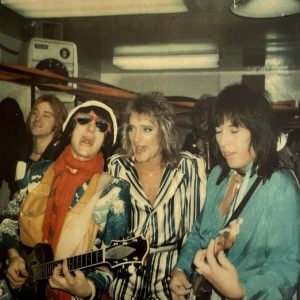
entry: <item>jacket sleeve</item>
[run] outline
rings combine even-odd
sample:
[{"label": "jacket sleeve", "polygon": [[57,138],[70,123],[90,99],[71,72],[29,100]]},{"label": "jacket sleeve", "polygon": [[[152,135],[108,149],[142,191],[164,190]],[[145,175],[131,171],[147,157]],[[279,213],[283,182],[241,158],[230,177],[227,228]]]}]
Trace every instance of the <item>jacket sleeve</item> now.
[{"label": "jacket sleeve", "polygon": [[[103,245],[109,245],[112,240],[119,240],[126,237],[128,234],[131,207],[130,206],[130,202],[129,185],[125,180],[114,179],[111,187],[119,190],[119,191],[111,203],[107,214],[107,218],[101,237]],[[107,290],[109,286],[113,279],[113,275],[110,269],[104,268],[99,267],[99,268],[88,273],[87,272],[87,277],[92,280],[95,285],[96,289],[96,295],[94,299],[97,299],[98,296],[104,294]]]},{"label": "jacket sleeve", "polygon": [[193,225],[192,229],[188,236],[186,241],[183,246],[175,268],[175,269],[179,269],[187,275],[188,279],[191,275],[193,271],[193,260],[197,252],[201,247],[201,242],[200,238],[199,229],[201,216],[201,214]]},{"label": "jacket sleeve", "polygon": [[265,240],[265,260],[255,275],[240,279],[245,290],[247,299],[266,299],[270,300],[279,299],[291,299],[296,290],[296,285],[299,280],[300,268],[300,191],[296,181],[291,174],[284,176],[289,171],[283,171],[273,175],[269,187],[266,191],[266,200],[269,204],[266,223],[268,224]]},{"label": "jacket sleeve", "polygon": [[22,202],[26,195],[34,189],[40,182],[44,174],[49,167],[53,163],[48,160],[36,163],[27,171],[22,182],[22,188],[14,194],[13,200],[9,201],[7,206],[1,213],[0,218],[1,222],[0,227],[0,233],[1,241],[4,246],[8,248],[14,248],[18,249],[20,241],[19,232],[19,215],[20,209]]},{"label": "jacket sleeve", "polygon": [[7,248],[14,248],[18,249],[19,247],[20,240],[19,235],[19,224],[18,219],[20,208],[21,199],[20,201],[19,198],[23,198],[22,197],[20,193],[16,193],[13,198],[8,204],[6,208],[2,211],[1,215],[0,234],[1,240],[1,244]]},{"label": "jacket sleeve", "polygon": [[[201,249],[207,245],[207,239],[205,243],[204,237],[201,234],[200,230],[204,212],[208,209],[205,207],[209,204],[207,199],[209,199],[209,194],[206,194],[207,200],[206,198],[205,203],[203,198],[203,208],[198,216],[196,220],[193,224],[191,229],[183,246],[175,268],[184,271],[187,276],[190,277],[193,271],[193,264],[194,256],[196,255],[197,251]],[[215,180],[216,175],[211,176],[213,173],[217,173],[213,170],[208,179],[206,187],[206,181],[204,183],[206,188],[207,186],[207,193],[211,192],[210,191],[209,187]]]}]

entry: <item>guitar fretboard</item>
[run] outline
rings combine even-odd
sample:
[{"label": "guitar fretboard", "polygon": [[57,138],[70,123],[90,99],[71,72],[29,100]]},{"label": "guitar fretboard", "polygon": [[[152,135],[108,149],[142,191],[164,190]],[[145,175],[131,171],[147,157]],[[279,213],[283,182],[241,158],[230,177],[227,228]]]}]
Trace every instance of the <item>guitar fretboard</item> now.
[{"label": "guitar fretboard", "polygon": [[[67,263],[69,271],[72,271],[78,269],[82,269],[90,267],[101,264],[105,262],[105,250],[98,250],[80,255],[74,256],[67,259]],[[33,276],[34,280],[40,280],[49,278],[52,274],[54,269],[58,264],[62,264],[64,260],[55,260],[57,261],[48,262],[32,266]]]}]

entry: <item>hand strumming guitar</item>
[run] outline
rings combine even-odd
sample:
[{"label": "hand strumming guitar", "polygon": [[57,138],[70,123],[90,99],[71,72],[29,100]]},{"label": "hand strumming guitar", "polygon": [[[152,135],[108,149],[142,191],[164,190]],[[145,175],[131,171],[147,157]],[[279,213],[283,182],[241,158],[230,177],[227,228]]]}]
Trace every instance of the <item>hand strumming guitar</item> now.
[{"label": "hand strumming guitar", "polygon": [[238,274],[235,268],[228,259],[224,253],[224,249],[230,249],[234,243],[240,231],[240,225],[244,221],[240,218],[239,218],[230,222],[229,226],[220,231],[218,236],[210,241],[207,249],[198,251],[194,259],[194,263],[197,272],[203,276],[223,295],[232,299],[242,299],[244,296],[244,291],[240,283]]},{"label": "hand strumming guitar", "polygon": [[25,282],[29,275],[27,271],[26,270],[25,260],[21,257],[16,249],[12,248],[8,250],[9,266],[6,273],[6,277],[8,278],[11,288],[16,289],[20,288]]},{"label": "hand strumming guitar", "polygon": [[222,250],[216,254],[215,251],[215,240],[211,240],[206,250],[202,250],[198,251],[194,259],[194,264],[196,267],[197,272],[201,273],[220,293],[229,298],[234,299],[241,299],[245,296],[244,291],[240,283],[238,274],[234,266],[228,259],[225,254],[223,250]]}]

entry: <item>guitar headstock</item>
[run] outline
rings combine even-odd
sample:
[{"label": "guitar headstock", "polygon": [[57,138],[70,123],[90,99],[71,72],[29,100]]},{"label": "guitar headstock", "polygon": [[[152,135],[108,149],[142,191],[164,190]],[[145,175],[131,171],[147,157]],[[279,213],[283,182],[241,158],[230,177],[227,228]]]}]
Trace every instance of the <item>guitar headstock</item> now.
[{"label": "guitar headstock", "polygon": [[149,245],[149,241],[143,235],[123,240],[113,240],[110,245],[110,246],[105,249],[105,261],[109,264],[111,268],[115,268],[119,267],[123,265],[134,265],[136,264],[141,265],[145,264],[146,259],[150,249]]},{"label": "guitar headstock", "polygon": [[242,224],[243,220],[241,217],[230,222],[229,226],[221,230],[215,240],[215,252],[216,254],[222,250],[229,249],[232,247],[239,233],[240,229],[240,225]]}]

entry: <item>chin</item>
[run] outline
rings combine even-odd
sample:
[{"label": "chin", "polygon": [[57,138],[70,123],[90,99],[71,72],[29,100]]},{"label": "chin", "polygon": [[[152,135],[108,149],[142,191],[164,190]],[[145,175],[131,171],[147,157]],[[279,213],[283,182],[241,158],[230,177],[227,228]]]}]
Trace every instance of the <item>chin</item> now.
[{"label": "chin", "polygon": [[240,164],[233,162],[229,162],[227,161],[228,166],[233,169],[238,169],[242,168],[241,164]]}]

